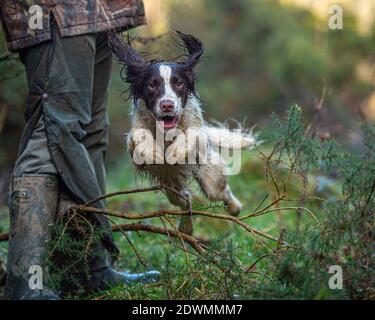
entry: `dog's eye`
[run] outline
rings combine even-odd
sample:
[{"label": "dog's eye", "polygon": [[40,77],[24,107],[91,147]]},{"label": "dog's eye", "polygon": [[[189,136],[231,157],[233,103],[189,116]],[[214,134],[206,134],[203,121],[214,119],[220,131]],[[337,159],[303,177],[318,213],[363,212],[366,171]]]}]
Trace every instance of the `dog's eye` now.
[{"label": "dog's eye", "polygon": [[183,87],[184,83],[181,81],[177,81],[176,84],[177,87],[179,88]]},{"label": "dog's eye", "polygon": [[154,81],[150,82],[148,85],[149,89],[154,90],[157,86],[156,82]]}]

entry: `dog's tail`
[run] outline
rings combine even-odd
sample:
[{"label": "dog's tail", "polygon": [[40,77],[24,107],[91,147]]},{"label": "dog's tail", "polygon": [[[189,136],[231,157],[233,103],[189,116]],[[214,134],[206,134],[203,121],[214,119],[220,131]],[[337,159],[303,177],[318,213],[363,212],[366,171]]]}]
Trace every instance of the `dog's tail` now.
[{"label": "dog's tail", "polygon": [[207,126],[206,131],[211,143],[216,147],[220,147],[226,149],[250,149],[260,144],[262,142],[257,140],[258,134],[253,134],[253,129],[245,130],[241,129],[229,130],[228,128],[221,126]]}]

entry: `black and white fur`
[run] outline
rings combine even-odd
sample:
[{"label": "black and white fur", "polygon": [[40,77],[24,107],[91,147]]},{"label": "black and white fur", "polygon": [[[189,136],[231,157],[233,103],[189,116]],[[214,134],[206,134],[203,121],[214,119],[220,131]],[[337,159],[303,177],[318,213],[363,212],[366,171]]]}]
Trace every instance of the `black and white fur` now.
[{"label": "black and white fur", "polygon": [[[128,148],[133,159],[139,153],[143,156],[148,153],[155,159],[163,162],[173,156],[184,160],[194,147],[188,145],[183,148],[178,138],[166,144],[164,151],[154,145],[138,148],[144,140],[133,133],[138,129],[148,129],[152,136],[150,141],[155,142],[155,134],[158,124],[162,124],[164,131],[178,129],[184,132],[192,127],[208,135],[212,144],[219,144],[223,147],[231,145],[231,140],[240,139],[240,148],[247,148],[255,145],[255,138],[250,134],[236,134],[226,129],[209,125],[203,120],[201,102],[196,93],[195,88],[196,76],[193,69],[199,62],[204,51],[204,47],[201,41],[193,36],[177,32],[177,35],[186,49],[187,53],[186,58],[182,61],[177,62],[155,61],[147,61],[128,44],[122,41],[118,34],[109,34],[110,44],[119,62],[125,64],[125,74],[124,79],[130,86],[130,93],[134,100],[131,116],[131,130],[127,139]],[[183,210],[191,209],[189,201],[191,195],[187,185],[192,178],[196,179],[205,195],[212,201],[223,201],[231,215],[238,215],[242,208],[240,201],[231,192],[225,172],[226,165],[214,148],[209,146],[208,152],[210,157],[216,160],[212,163],[200,164],[149,164],[135,165],[137,170],[146,174],[152,180],[177,191],[177,193],[166,188],[167,196],[171,203],[178,206]],[[188,234],[192,234],[192,221],[190,216],[181,220],[179,226],[180,231]]]}]

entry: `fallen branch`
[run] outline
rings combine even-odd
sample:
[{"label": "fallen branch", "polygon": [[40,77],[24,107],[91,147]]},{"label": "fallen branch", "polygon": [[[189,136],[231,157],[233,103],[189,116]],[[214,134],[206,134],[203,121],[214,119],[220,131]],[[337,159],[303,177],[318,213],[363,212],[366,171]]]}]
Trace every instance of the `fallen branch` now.
[{"label": "fallen branch", "polygon": [[83,205],[80,207],[87,207],[97,202],[105,199],[108,198],[120,195],[132,194],[136,193],[140,193],[154,191],[162,190],[164,188],[160,186],[154,186],[152,187],[147,188],[143,188],[131,189],[122,191],[114,192],[103,195],[102,195],[87,202]]},{"label": "fallen branch", "polygon": [[[72,209],[72,210],[80,213],[93,214],[100,214],[120,218],[132,220],[141,220],[151,218],[158,218],[168,216],[190,216],[190,215],[207,217],[217,219],[225,220],[233,222],[254,235],[258,235],[273,241],[278,242],[280,240],[272,236],[246,224],[242,220],[253,217],[264,212],[264,210],[270,207],[269,205],[264,209],[257,212],[248,214],[239,218],[233,216],[205,211],[192,210],[186,211],[161,210],[142,213],[129,213],[113,211],[112,210],[89,207],[93,203],[112,197],[120,195],[157,191],[164,189],[168,189],[174,192],[177,192],[170,188],[163,186],[155,186],[147,188],[140,188],[127,190],[105,194],[87,202],[85,204]],[[7,233],[0,234],[0,241],[7,241],[9,237]],[[167,229],[156,227],[158,231],[155,233],[160,233],[168,235]],[[129,224],[126,231],[137,231],[139,227],[134,227],[136,230],[131,230],[131,225],[138,225],[136,224]],[[191,238],[198,242],[195,238],[190,237],[188,242],[191,242]],[[113,231],[119,231],[115,225]],[[177,235],[176,231],[171,230],[173,234]],[[287,243],[283,242],[282,244],[287,246]],[[149,232],[152,229],[148,228]],[[279,200],[283,198],[281,196]]]},{"label": "fallen branch", "polygon": [[[195,250],[201,254],[206,252],[200,244],[199,241],[191,236],[165,228],[158,227],[156,226],[139,223],[134,223],[130,224],[112,225],[112,231],[115,232],[140,231],[149,232],[167,235],[171,237],[182,239],[192,245]],[[9,233],[0,233],[0,242],[7,241],[9,240]]]},{"label": "fallen branch", "polygon": [[192,245],[192,246],[198,253],[202,254],[206,253],[205,249],[200,245],[199,241],[192,237],[183,233],[174,231],[170,229],[139,223],[134,223],[130,224],[114,225],[111,230],[115,232],[118,231],[141,231],[161,234],[170,236],[178,239],[182,238],[185,241]]},{"label": "fallen branch", "polygon": [[[114,211],[106,209],[95,208],[89,206],[97,202],[115,196],[147,192],[167,190],[178,193],[182,197],[177,191],[166,186],[155,186],[147,188],[139,188],[109,193],[98,197],[89,201],[84,204],[70,209],[69,214],[81,216],[89,214],[97,214],[129,220],[142,220],[152,218],[157,218],[161,219],[164,227],[140,223],[140,222],[125,224],[112,224],[112,232],[121,232],[126,236],[125,232],[133,231],[138,232],[146,232],[164,235],[168,237],[169,241],[172,245],[171,238],[181,239],[183,247],[178,247],[186,253],[194,253],[186,249],[184,242],[188,243],[200,257],[214,264],[222,271],[230,276],[237,276],[230,270],[223,269],[220,265],[218,257],[211,257],[204,244],[192,236],[180,232],[169,219],[170,216],[200,216],[215,219],[230,221],[238,225],[255,237],[257,241],[271,251],[258,236],[274,241],[283,246],[288,247],[287,243],[255,228],[242,221],[243,220],[274,211],[270,207],[279,201],[283,200],[285,196],[279,196],[278,200],[271,203],[271,204],[260,210],[259,207],[252,213],[247,214],[239,218],[229,215],[207,211],[191,210],[183,211],[163,210],[140,213],[131,213]],[[0,236],[0,242],[9,240],[9,233],[2,233]],[[174,228],[170,230],[163,221],[165,217]],[[139,257],[136,250],[137,257]]]},{"label": "fallen branch", "polygon": [[[212,212],[192,210],[193,211],[180,211],[164,210],[154,211],[143,213],[128,213],[113,211],[106,209],[101,209],[97,208],[80,206],[77,210],[84,213],[99,214],[107,215],[120,218],[134,220],[139,220],[151,218],[156,218],[168,215],[177,216],[187,216],[191,215],[196,216],[201,216],[224,220],[228,220],[233,222],[237,224],[243,228],[247,231],[277,242],[280,241],[276,238],[248,225],[237,218],[229,215],[212,213]],[[286,243],[283,244],[287,245]]]},{"label": "fallen branch", "polygon": [[[127,190],[105,194],[87,202],[83,205],[71,209],[73,213],[75,212],[81,214],[100,214],[124,219],[135,220],[140,220],[152,218],[159,218],[171,216],[190,216],[190,215],[207,217],[210,218],[230,221],[238,225],[255,236],[257,235],[279,243],[280,245],[280,240],[272,236],[246,224],[242,220],[258,216],[267,212],[271,212],[274,210],[268,210],[275,201],[270,205],[263,209],[255,212],[247,214],[239,218],[233,216],[205,211],[192,210],[186,211],[161,210],[142,213],[133,213],[119,212],[106,209],[95,208],[89,206],[96,202],[112,197],[120,195],[157,191],[168,189],[174,192],[177,192],[170,188],[163,186],[155,186],[147,188],[140,188]],[[111,230],[115,232],[120,231],[141,231],[150,232],[167,235],[169,237],[173,237],[181,239],[187,242],[200,254],[207,252],[205,250],[197,239],[193,237],[180,232],[177,230],[170,230],[164,224],[164,228],[140,223],[131,223],[133,224],[113,225]],[[2,233],[0,236],[0,242],[9,240],[9,233]],[[289,245],[285,242],[281,242],[282,245],[287,246]],[[281,196],[278,200],[282,200],[285,196]],[[260,239],[256,239],[260,242],[264,245],[264,244]]]}]

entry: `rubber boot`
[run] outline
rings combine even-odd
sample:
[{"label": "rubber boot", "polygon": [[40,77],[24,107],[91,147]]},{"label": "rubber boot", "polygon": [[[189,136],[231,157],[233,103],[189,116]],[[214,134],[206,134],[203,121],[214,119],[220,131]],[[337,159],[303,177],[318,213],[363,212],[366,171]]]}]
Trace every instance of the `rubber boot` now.
[{"label": "rubber boot", "polygon": [[[91,252],[91,256],[88,260],[89,275],[83,278],[87,278],[84,282],[85,287],[90,290],[97,291],[106,290],[121,285],[129,285],[137,283],[143,283],[141,284],[156,282],[160,279],[160,273],[154,270],[142,273],[130,273],[117,271],[111,267],[111,258],[108,252],[100,243],[92,244]],[[70,208],[78,206],[77,205],[66,192],[61,192],[58,207],[58,213],[60,216],[66,214]]]},{"label": "rubber boot", "polygon": [[51,239],[52,228],[55,220],[58,196],[58,181],[56,177],[51,175],[28,175],[20,177],[14,177],[12,183],[10,194],[10,227],[9,249],[7,267],[7,275],[4,298],[11,300],[58,300],[59,298],[54,292],[47,287],[48,273],[46,261],[48,256],[48,246]]},{"label": "rubber boot", "polygon": [[126,285],[127,286],[139,283],[143,284],[150,283],[157,283],[160,279],[160,272],[153,270],[141,273],[136,273],[120,272],[116,270],[111,267],[110,256],[107,251],[107,250],[99,248],[99,254],[89,260],[90,276],[87,283],[87,287],[92,290],[96,291],[105,290],[122,285]]}]

